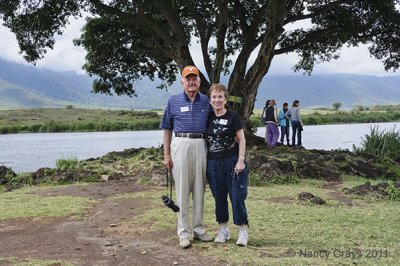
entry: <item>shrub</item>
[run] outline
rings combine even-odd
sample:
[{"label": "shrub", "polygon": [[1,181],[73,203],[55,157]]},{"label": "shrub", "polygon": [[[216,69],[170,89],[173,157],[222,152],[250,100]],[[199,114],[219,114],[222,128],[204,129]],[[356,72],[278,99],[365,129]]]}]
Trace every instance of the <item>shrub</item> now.
[{"label": "shrub", "polygon": [[79,162],[77,158],[61,158],[56,161],[56,166],[57,170],[62,171],[73,171],[78,169],[79,167]]},{"label": "shrub", "polygon": [[387,187],[386,191],[389,195],[389,199],[395,201],[400,201],[400,189],[395,187],[395,185],[393,181],[389,181],[388,183],[388,187]]},{"label": "shrub", "polygon": [[369,134],[365,135],[365,138],[362,138],[361,146],[362,147],[358,148],[353,145],[353,152],[364,152],[376,155],[382,157],[398,160],[400,157],[400,131],[396,131],[395,127],[387,132],[384,130],[380,131],[378,126],[373,126],[375,127],[370,127],[370,131]]},{"label": "shrub", "polygon": [[21,186],[32,184],[32,177],[29,175],[24,174],[20,174],[14,175],[10,173],[7,173],[5,177],[6,184],[5,182],[6,191],[9,191],[17,189],[23,187]]},{"label": "shrub", "polygon": [[270,180],[269,178],[268,183],[279,185],[292,184],[298,183],[299,181],[299,179],[295,176],[288,175],[285,175],[281,176],[273,176]]}]

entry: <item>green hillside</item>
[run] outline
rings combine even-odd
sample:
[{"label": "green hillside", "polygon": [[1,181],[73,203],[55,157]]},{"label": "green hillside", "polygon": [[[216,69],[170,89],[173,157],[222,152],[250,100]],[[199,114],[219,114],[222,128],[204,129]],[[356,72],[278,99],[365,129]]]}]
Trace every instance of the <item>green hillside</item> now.
[{"label": "green hillside", "polygon": [[[6,61],[0,58],[0,109],[38,108],[59,107],[70,105],[79,108],[124,109],[149,110],[154,109],[163,109],[170,95],[183,91],[181,85],[177,81],[165,91],[157,88],[161,80],[152,81],[146,78],[133,83],[137,97],[96,94],[91,92],[93,79],[87,75],[79,75],[73,72],[57,72],[28,65],[24,65]],[[267,75],[260,84],[255,103],[255,109],[262,109],[266,100],[273,98],[277,100],[277,106],[281,107],[284,102],[292,103],[296,99],[300,100],[303,108],[330,107],[336,102],[342,103],[343,109],[352,109],[355,105],[370,106],[382,104],[387,105],[395,105],[400,103],[400,75],[384,77],[348,74],[314,75],[308,76],[296,74],[297,75]],[[227,85],[229,77],[222,77],[221,82]]]},{"label": "green hillside", "polygon": [[32,90],[13,84],[4,81],[0,79],[0,109],[17,109],[29,107],[32,108],[48,108],[53,107],[53,108],[65,106],[69,102],[63,101],[56,101]]}]

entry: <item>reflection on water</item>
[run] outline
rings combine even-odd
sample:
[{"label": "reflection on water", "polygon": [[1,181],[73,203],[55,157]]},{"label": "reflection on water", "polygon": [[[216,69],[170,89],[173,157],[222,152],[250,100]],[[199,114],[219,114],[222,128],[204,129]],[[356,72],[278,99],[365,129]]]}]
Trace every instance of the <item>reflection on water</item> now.
[{"label": "reflection on water", "polygon": [[[99,157],[111,151],[121,151],[128,148],[151,147],[159,147],[162,143],[163,132],[160,130],[152,131],[134,131],[112,132],[68,133],[36,133],[0,135],[0,165],[4,165],[11,168],[16,172],[33,172],[42,167],[55,167],[56,160],[62,158],[76,158],[80,160]],[[360,146],[361,138],[368,134],[371,126],[378,125],[380,130],[391,130],[396,124],[396,129],[399,129],[400,123],[378,123],[376,124],[345,124],[337,125],[305,126],[302,139],[304,147],[308,149],[321,149],[325,150],[340,149],[347,149],[352,150],[352,145]],[[265,132],[265,128],[258,128],[256,135],[264,136]]]}]

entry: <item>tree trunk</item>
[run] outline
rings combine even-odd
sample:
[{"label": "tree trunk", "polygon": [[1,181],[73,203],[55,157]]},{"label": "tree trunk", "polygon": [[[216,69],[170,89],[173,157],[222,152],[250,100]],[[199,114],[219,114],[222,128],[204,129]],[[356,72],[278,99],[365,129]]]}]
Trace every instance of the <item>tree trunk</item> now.
[{"label": "tree trunk", "polygon": [[265,34],[257,57],[254,63],[247,72],[246,76],[240,83],[239,87],[235,89],[242,98],[242,103],[236,108],[235,108],[239,115],[242,119],[244,124],[246,135],[254,135],[251,130],[253,126],[249,123],[249,119],[253,112],[257,91],[262,80],[267,73],[273,60],[275,47],[277,45],[279,36],[284,32],[283,25],[283,21],[287,14],[287,10],[285,6],[285,1],[275,0],[269,3],[268,8],[268,13],[273,14],[269,17],[268,26]]}]

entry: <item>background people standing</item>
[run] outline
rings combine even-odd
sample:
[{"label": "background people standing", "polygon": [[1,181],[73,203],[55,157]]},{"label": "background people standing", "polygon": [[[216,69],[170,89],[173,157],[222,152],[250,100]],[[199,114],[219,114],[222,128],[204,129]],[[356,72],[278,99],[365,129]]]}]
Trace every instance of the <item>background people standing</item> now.
[{"label": "background people standing", "polygon": [[300,102],[299,100],[295,100],[292,105],[292,106],[289,110],[285,115],[285,117],[289,119],[291,121],[292,129],[292,146],[295,146],[295,142],[296,136],[297,134],[297,146],[301,146],[302,144],[301,131],[302,131],[303,123],[301,119],[300,111],[299,104],[300,106]]},{"label": "background people standing", "polygon": [[286,112],[288,112],[288,103],[284,102],[282,110],[279,111],[278,116],[281,129],[280,141],[283,145],[285,136],[286,136],[287,145],[290,145],[289,138],[289,133],[290,121],[289,119],[285,117]]},{"label": "background people standing", "polygon": [[[265,113],[267,108],[268,108],[270,102],[269,98],[267,101],[266,99],[265,108],[264,106],[263,111],[261,117],[262,124],[266,126],[264,127],[267,127],[266,121],[265,118],[266,113]],[[265,143],[267,143],[267,128],[266,128],[265,133]]]},{"label": "background people standing", "polygon": [[265,111],[265,117],[267,129],[267,145],[270,146],[275,146],[277,145],[277,141],[279,137],[278,120],[277,110],[275,107],[276,103],[274,99],[270,99],[269,105]]}]

